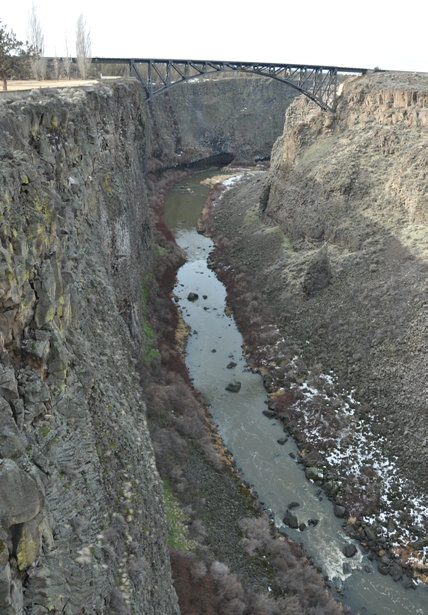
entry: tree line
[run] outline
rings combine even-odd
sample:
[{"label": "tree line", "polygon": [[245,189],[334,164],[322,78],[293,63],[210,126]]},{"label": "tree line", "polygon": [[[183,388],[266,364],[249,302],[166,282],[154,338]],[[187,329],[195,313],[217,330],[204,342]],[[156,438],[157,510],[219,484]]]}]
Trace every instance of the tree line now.
[{"label": "tree line", "polygon": [[45,50],[44,37],[41,25],[37,16],[35,5],[33,3],[28,25],[28,40],[24,42],[19,40],[11,29],[0,20],[0,79],[2,83],[3,90],[7,90],[7,82],[11,79],[27,79],[31,78],[37,80],[79,77],[85,79],[90,76],[91,60],[91,39],[90,34],[87,30],[83,15],[79,16],[76,26],[75,57],[73,58],[68,49],[68,45],[66,41],[66,55],[62,57],[48,58],[44,55]]}]

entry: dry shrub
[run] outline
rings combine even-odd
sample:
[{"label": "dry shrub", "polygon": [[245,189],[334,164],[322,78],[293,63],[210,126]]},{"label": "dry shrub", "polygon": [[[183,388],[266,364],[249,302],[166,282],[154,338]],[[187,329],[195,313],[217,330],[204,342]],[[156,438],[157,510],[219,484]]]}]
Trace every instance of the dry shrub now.
[{"label": "dry shrub", "polygon": [[249,518],[243,519],[239,522],[239,526],[245,535],[241,542],[245,550],[249,555],[253,555],[255,550],[262,551],[267,543],[270,539],[270,530],[269,525],[264,517],[260,517],[258,518]]},{"label": "dry shrub", "polygon": [[216,560],[210,563],[192,554],[186,554],[175,549],[170,551],[174,582],[182,615],[280,615],[286,612],[276,608],[275,601],[266,596],[246,591],[235,574],[231,573],[225,564]]},{"label": "dry shrub", "polygon": [[[151,429],[153,438],[156,442],[156,431],[155,424],[176,434],[176,438],[171,436],[171,443],[177,446],[181,443],[180,438],[194,442],[203,449],[206,456],[217,468],[221,467],[221,463],[216,455],[207,426],[205,411],[201,404],[196,398],[193,392],[180,375],[169,371],[165,378],[166,382],[162,383],[152,383],[146,386],[146,401],[148,417],[154,420],[154,424]],[[170,453],[169,448],[163,450]],[[158,447],[159,454],[162,448]],[[166,444],[164,435],[164,443]]]},{"label": "dry shrub", "polygon": [[148,561],[144,558],[140,558],[135,556],[131,556],[128,562],[127,569],[129,577],[134,586],[134,587],[138,588],[141,584],[147,572],[149,565]]},{"label": "dry shrub", "polygon": [[203,543],[207,535],[207,532],[203,523],[200,519],[193,519],[189,527],[189,537],[201,543]]},{"label": "dry shrub", "polygon": [[110,595],[109,606],[109,612],[118,615],[125,615],[129,612],[125,604],[124,599],[119,589],[120,588],[113,588]]},{"label": "dry shrub", "polygon": [[157,467],[159,472],[163,478],[172,477],[173,475],[177,478],[177,470],[181,468],[186,462],[187,450],[187,443],[178,433],[170,429],[163,428],[153,425],[151,431],[151,436],[155,453]]},{"label": "dry shrub", "polygon": [[265,553],[275,574],[274,582],[276,587],[285,597],[277,602],[281,607],[281,613],[304,615],[311,615],[316,613],[322,615],[339,615],[344,613],[343,609],[327,592],[322,579],[312,566],[310,566],[300,546],[283,537],[274,537],[271,531],[270,523],[267,517],[242,519],[239,524],[243,534],[242,545],[248,553],[253,554],[255,550]]},{"label": "dry shrub", "polygon": [[219,579],[223,577],[226,577],[227,574],[229,574],[229,569],[227,565],[223,563],[216,560],[215,560],[211,565],[210,571],[214,578]]},{"label": "dry shrub", "polygon": [[190,570],[191,577],[192,581],[196,583],[206,576],[207,572],[207,567],[204,561],[196,559],[191,565]]}]

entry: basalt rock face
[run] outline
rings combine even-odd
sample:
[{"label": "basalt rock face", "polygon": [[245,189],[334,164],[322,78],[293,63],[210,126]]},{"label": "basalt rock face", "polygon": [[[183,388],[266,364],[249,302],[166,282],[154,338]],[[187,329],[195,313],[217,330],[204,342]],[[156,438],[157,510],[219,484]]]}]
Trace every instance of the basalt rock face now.
[{"label": "basalt rock face", "polygon": [[234,158],[236,162],[253,162],[269,158],[274,141],[282,133],[284,112],[298,93],[295,89],[276,81],[263,78],[254,78],[228,79],[214,80],[201,80],[173,87],[167,92],[157,97],[149,104],[151,116],[149,139],[150,155],[148,170],[153,171],[173,165],[191,164],[206,159],[217,157],[222,165]]},{"label": "basalt rock face", "polygon": [[[421,488],[426,489],[426,428],[421,376],[425,367],[423,340],[423,281],[426,262],[426,227],[428,216],[426,131],[428,126],[428,91],[426,75],[377,73],[345,82],[336,114],[324,113],[303,97],[288,109],[283,136],[276,142],[272,156],[272,164],[261,205],[264,219],[279,225],[292,244],[294,252],[288,254],[287,278],[280,291],[285,335],[297,341],[308,364],[320,363],[326,371],[333,370],[361,403],[360,413],[371,419],[386,455],[398,458],[401,471]],[[308,293],[306,282],[311,262],[322,249],[324,253],[324,282]]]},{"label": "basalt rock face", "polygon": [[145,118],[139,88],[127,82],[113,86],[32,94],[7,100],[0,105],[0,584],[0,612],[5,615],[52,612],[170,614],[179,613],[171,579],[161,481],[156,470],[136,366],[142,343],[142,284],[151,267],[151,234],[144,179]]}]

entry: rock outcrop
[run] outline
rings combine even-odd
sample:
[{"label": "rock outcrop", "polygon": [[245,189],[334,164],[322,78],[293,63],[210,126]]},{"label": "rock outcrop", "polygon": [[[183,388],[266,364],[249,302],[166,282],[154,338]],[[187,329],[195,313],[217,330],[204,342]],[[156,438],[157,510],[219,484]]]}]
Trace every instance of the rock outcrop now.
[{"label": "rock outcrop", "polygon": [[223,164],[233,159],[237,162],[252,163],[270,158],[273,143],[282,132],[284,112],[298,93],[295,89],[288,87],[281,83],[264,78],[225,78],[217,80],[202,80],[171,88],[168,92],[154,99],[150,106],[151,119],[148,137],[149,151],[148,172],[184,164],[198,164],[202,161]]}]

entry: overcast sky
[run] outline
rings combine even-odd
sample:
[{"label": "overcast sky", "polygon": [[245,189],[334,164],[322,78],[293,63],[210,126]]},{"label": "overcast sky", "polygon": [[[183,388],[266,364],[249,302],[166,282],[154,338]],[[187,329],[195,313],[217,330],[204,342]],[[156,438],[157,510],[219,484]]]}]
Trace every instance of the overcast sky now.
[{"label": "overcast sky", "polygon": [[[45,55],[66,55],[66,40],[70,55],[75,55],[76,26],[78,17],[82,13],[92,41],[92,56],[210,60],[254,61],[305,64],[318,64],[354,67],[418,71],[428,71],[428,2],[424,0],[409,0],[397,3],[392,0],[305,0],[291,3],[284,0],[215,0],[209,3],[198,0],[101,0],[34,0],[36,12],[45,37]],[[32,0],[0,0],[0,20],[22,40],[27,38]]]}]

